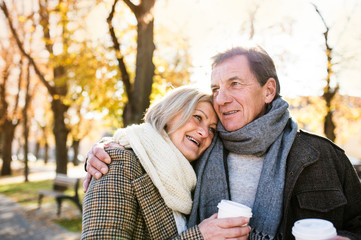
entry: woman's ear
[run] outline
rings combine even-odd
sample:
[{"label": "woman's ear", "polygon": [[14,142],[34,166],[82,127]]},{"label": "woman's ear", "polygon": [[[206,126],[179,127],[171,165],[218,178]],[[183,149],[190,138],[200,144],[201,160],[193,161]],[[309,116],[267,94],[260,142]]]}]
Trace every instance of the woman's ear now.
[{"label": "woman's ear", "polygon": [[276,88],[277,90],[276,82],[274,78],[269,78],[264,86],[265,90],[265,103],[271,103],[273,100],[276,94]]}]

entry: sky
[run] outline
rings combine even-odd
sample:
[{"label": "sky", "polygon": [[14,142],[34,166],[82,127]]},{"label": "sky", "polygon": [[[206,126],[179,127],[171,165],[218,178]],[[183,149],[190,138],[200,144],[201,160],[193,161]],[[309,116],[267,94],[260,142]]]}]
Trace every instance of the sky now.
[{"label": "sky", "polygon": [[[295,97],[299,95],[321,95],[327,73],[326,68],[325,44],[323,34],[325,27],[310,1],[302,0],[250,0],[159,0],[156,5],[155,12],[155,23],[167,26],[173,33],[186,38],[189,43],[193,67],[191,81],[204,88],[209,89],[211,57],[217,53],[235,46],[261,45],[270,55],[274,59],[280,80],[282,96]],[[312,2],[317,5],[330,29],[329,37],[331,46],[338,53],[334,56],[335,61],[340,61],[340,53],[345,58],[353,56],[352,60],[345,61],[335,66],[335,73],[333,82],[339,81],[341,93],[346,95],[361,96],[361,2],[357,0],[316,0]],[[251,12],[255,12],[254,25],[255,33],[253,38],[249,41],[250,29],[250,16]]]},{"label": "sky", "polygon": [[[281,95],[288,97],[295,97],[301,95],[321,95],[327,74],[326,67],[325,45],[323,34],[325,28],[320,18],[317,14],[310,0],[157,0],[154,11],[155,21],[155,28],[163,26],[169,29],[169,33],[186,39],[190,47],[189,52],[192,59],[191,82],[209,91],[211,66],[211,57],[218,53],[231,47],[257,44],[262,46],[270,55],[276,64],[281,86]],[[335,50],[334,62],[342,62],[335,66],[335,73],[331,83],[339,82],[341,94],[361,97],[361,0],[313,0],[320,10],[331,30],[329,34],[330,46]],[[109,34],[106,21],[109,9],[105,9],[101,3],[89,13],[88,20],[89,30],[97,39]],[[250,15],[254,11],[254,37],[250,41]],[[106,0],[110,4],[114,1]],[[348,60],[341,61],[343,57]]]}]

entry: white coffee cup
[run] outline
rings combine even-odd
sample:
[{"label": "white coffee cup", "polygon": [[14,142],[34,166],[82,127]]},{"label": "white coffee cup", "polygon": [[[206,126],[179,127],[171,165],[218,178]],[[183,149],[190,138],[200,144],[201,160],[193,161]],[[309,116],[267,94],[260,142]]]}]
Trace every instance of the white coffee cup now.
[{"label": "white coffee cup", "polygon": [[247,206],[244,205],[233,201],[227,200],[221,200],[221,202],[217,205],[218,209],[218,218],[238,217],[240,216],[250,218],[252,217],[252,209]]},{"label": "white coffee cup", "polygon": [[296,240],[325,240],[333,238],[337,236],[337,233],[335,228],[331,222],[326,220],[321,219],[307,218],[309,219],[304,219],[296,221],[292,229],[292,234],[295,236]]}]

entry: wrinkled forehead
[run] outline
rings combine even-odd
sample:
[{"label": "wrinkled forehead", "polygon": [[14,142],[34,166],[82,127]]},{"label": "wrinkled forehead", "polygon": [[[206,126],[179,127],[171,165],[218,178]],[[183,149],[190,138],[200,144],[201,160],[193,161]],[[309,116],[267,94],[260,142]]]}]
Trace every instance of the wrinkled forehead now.
[{"label": "wrinkled forehead", "polygon": [[211,81],[213,81],[223,79],[228,79],[236,76],[240,76],[251,73],[251,70],[249,66],[249,62],[246,56],[242,55],[236,55],[238,56],[234,56],[231,58],[227,59],[213,67],[211,74]]}]

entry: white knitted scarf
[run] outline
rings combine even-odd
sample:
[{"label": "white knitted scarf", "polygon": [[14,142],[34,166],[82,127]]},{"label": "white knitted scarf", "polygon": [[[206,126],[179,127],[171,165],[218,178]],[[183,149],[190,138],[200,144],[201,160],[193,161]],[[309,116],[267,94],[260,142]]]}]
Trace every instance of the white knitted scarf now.
[{"label": "white knitted scarf", "polygon": [[174,211],[186,214],[190,213],[192,206],[192,198],[191,193],[196,184],[196,175],[190,163],[174,145],[165,132],[163,136],[148,123],[144,123],[139,125],[133,125],[126,128],[117,130],[114,135],[114,140],[121,145],[127,147],[131,147],[139,159],[143,167],[150,177],[153,183],[159,191],[167,206]]}]

